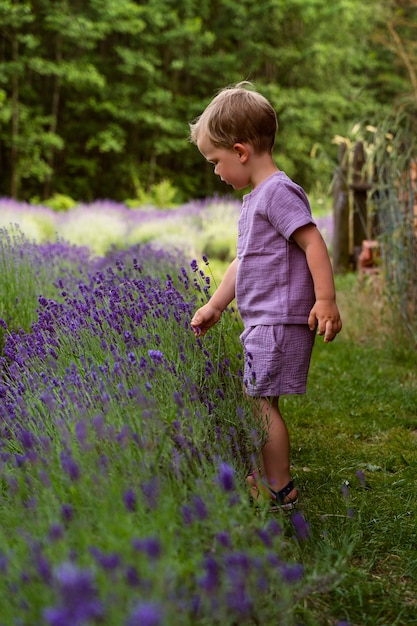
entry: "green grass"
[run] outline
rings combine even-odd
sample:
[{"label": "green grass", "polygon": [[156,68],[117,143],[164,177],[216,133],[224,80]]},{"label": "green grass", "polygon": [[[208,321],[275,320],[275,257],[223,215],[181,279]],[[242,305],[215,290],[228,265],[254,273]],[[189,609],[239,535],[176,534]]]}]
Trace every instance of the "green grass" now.
[{"label": "green grass", "polygon": [[[313,537],[305,548],[304,558],[318,563],[333,551],[348,555],[344,577],[330,593],[309,597],[303,617],[315,615],[319,624],[332,624],[334,619],[343,617],[352,624],[375,626],[417,623],[417,523],[416,519],[417,483],[417,354],[404,343],[398,343],[397,333],[389,331],[381,321],[381,301],[376,297],[375,286],[359,286],[355,276],[338,279],[339,296],[344,324],[344,330],[331,345],[325,345],[319,337],[314,348],[307,397],[283,399],[282,411],[287,418],[293,445],[292,456],[294,471],[301,494],[302,508],[312,527]],[[362,320],[362,326],[356,325],[358,319]]]}]

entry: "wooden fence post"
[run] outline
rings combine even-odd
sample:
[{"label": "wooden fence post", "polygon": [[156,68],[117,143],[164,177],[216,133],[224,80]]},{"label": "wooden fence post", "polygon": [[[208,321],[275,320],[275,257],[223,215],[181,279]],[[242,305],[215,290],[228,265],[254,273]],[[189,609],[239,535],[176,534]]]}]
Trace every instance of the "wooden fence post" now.
[{"label": "wooden fence post", "polygon": [[358,140],[354,147],[353,154],[352,175],[353,205],[353,255],[355,270],[358,266],[358,258],[362,248],[362,242],[369,239],[368,226],[367,193],[371,188],[365,168],[366,160],[366,155],[363,142]]},{"label": "wooden fence post", "polygon": [[333,216],[334,220],[333,241],[333,268],[335,273],[344,273],[350,269],[349,223],[349,196],[348,173],[348,155],[346,141],[340,144],[338,152],[338,166],[335,172],[335,178],[333,188]]}]

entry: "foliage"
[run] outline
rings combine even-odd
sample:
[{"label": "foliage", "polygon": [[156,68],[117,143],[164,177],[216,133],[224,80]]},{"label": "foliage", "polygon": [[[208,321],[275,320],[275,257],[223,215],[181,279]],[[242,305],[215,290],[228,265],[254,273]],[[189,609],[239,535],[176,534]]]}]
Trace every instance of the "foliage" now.
[{"label": "foliage", "polygon": [[[366,239],[378,239],[378,261],[384,280],[384,288],[389,296],[394,323],[403,325],[407,329],[413,344],[417,346],[417,328],[416,324],[417,302],[417,176],[415,130],[415,126],[409,110],[385,118],[378,127],[355,125],[348,137],[336,136],[335,143],[343,144],[345,148],[341,170],[348,179],[344,181],[347,189],[353,189],[353,176],[359,174],[362,180],[369,188],[367,195],[367,222],[364,227]],[[361,172],[354,172],[353,157],[355,149],[359,143],[364,147],[365,159]],[[350,190],[349,197],[351,211],[356,211]]]},{"label": "foliage", "polygon": [[[144,246],[92,260],[86,250],[57,244],[38,247],[18,237],[4,248],[5,272],[10,274],[17,258],[31,258],[18,267],[22,307],[12,308],[7,323],[0,390],[2,478],[0,500],[1,605],[3,622],[59,624],[153,624],[157,626],[274,623],[319,626],[347,623],[377,626],[410,624],[415,615],[416,549],[412,504],[415,494],[415,355],[398,335],[392,335],[392,326],[377,283],[359,284],[354,275],[338,278],[339,303],[345,324],[342,334],[329,346],[318,340],[314,349],[307,397],[281,398],[293,443],[293,471],[301,496],[301,508],[295,515],[272,517],[249,506],[244,477],[253,462],[262,436],[241,391],[239,341],[240,322],[232,308],[203,341],[195,340],[188,326],[193,309],[208,298],[211,280],[195,261],[188,265],[178,256]],[[25,308],[31,311],[32,328],[19,333]],[[42,285],[33,278],[49,274],[49,292],[39,296]]]},{"label": "foliage", "polygon": [[148,192],[143,189],[138,181],[135,188],[135,198],[126,200],[125,202],[128,207],[133,208],[150,206],[148,207],[156,207],[163,210],[172,208],[179,204],[179,195],[178,191],[169,179],[164,179],[159,182],[152,185],[151,186]]},{"label": "foliage", "polygon": [[[330,3],[324,0],[274,0],[261,4],[255,0],[211,2],[207,0],[152,0],[146,3],[127,0],[90,0],[83,2],[32,0],[21,2],[1,0],[0,108],[1,194],[25,200],[36,196],[45,199],[59,193],[87,202],[100,197],[119,201],[135,197],[138,188],[148,195],[166,180],[181,194],[177,201],[208,196],[225,191],[193,146],[188,144],[188,122],[198,116],[214,93],[226,84],[249,79],[270,98],[279,115],[280,129],[275,155],[279,166],[309,190],[319,182],[326,187],[331,171],[321,162],[311,162],[309,156],[314,145],[328,146],[334,134],[342,132],[357,119],[375,124],[413,77],[405,68],[398,71],[396,55],[389,50],[391,15],[396,15],[396,8],[376,1],[342,0]],[[399,32],[400,42],[407,43],[415,23],[413,12],[407,12],[408,27]]]},{"label": "foliage", "polygon": [[76,207],[77,203],[74,199],[68,196],[61,194],[56,193],[50,198],[44,202],[44,206],[48,207],[56,211],[67,211],[70,209]]},{"label": "foliage", "polygon": [[390,126],[390,132],[384,127],[379,128],[376,140],[377,149],[374,158],[377,176],[373,197],[374,201],[374,217],[380,242],[384,274],[392,308],[396,317],[401,319],[408,330],[412,341],[417,347],[417,176],[416,143],[407,118],[395,120]]}]

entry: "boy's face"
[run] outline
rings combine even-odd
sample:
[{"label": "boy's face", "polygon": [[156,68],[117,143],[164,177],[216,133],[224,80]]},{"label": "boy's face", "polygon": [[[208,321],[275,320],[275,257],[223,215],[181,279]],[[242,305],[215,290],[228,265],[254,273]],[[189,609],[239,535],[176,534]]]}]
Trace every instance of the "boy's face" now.
[{"label": "boy's face", "polygon": [[247,152],[245,147],[241,144],[235,144],[231,149],[215,147],[205,135],[202,138],[197,141],[197,147],[206,160],[214,165],[214,173],[219,176],[221,180],[232,186],[233,188],[238,190],[246,188],[250,183],[250,178],[248,168],[246,167],[247,159]]}]

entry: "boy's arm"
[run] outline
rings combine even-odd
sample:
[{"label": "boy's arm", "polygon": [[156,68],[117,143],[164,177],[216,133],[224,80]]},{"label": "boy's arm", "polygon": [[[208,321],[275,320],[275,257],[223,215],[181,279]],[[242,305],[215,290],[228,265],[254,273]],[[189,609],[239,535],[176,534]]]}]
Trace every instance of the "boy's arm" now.
[{"label": "boy's arm", "polygon": [[210,299],[208,303],[197,310],[191,321],[191,326],[196,336],[203,336],[207,331],[212,326],[218,321],[222,313],[234,298],[238,259],[236,258],[229,266],[219,286]]},{"label": "boy's arm", "polygon": [[310,224],[296,230],[293,234],[293,240],[305,251],[307,263],[313,279],[316,301],[309,315],[308,324],[313,331],[317,324],[317,331],[319,335],[324,335],[324,342],[331,342],[342,327],[342,323],[336,301],[333,272],[326,244],[316,226]]}]

